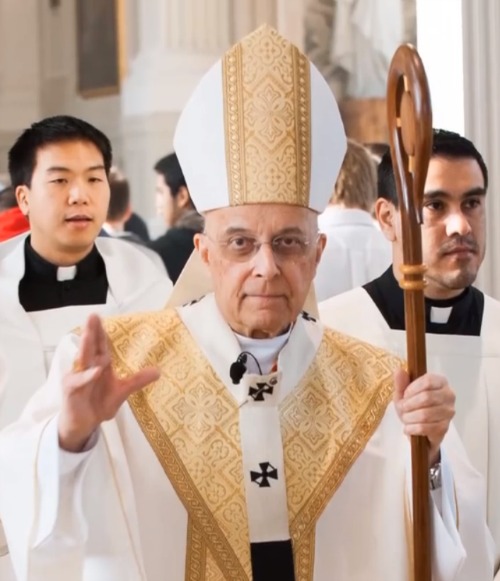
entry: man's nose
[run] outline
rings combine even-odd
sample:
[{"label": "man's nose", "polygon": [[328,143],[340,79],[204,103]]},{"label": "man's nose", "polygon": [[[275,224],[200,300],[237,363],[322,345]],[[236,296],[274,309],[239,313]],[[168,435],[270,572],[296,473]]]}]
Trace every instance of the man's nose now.
[{"label": "man's nose", "polygon": [[277,276],[280,272],[271,244],[267,243],[261,244],[261,245],[253,259],[254,265],[254,271],[256,275],[269,279]]},{"label": "man's nose", "polygon": [[458,210],[455,212],[450,213],[446,220],[446,233],[449,238],[455,235],[465,236],[471,233],[472,229],[470,224],[467,218],[462,211]]},{"label": "man's nose", "polygon": [[75,183],[70,187],[69,194],[69,204],[84,203],[88,203],[88,187],[83,183]]}]

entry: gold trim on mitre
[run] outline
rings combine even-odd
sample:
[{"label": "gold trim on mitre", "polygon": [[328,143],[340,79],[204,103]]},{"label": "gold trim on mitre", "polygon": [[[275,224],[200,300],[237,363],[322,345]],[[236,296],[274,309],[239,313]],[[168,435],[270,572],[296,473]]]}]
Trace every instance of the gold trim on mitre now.
[{"label": "gold trim on mitre", "polygon": [[224,55],[222,62],[226,158],[230,206],[257,203],[279,203],[309,207],[311,168],[311,95],[309,61],[298,49],[269,26],[264,25],[238,43]]}]

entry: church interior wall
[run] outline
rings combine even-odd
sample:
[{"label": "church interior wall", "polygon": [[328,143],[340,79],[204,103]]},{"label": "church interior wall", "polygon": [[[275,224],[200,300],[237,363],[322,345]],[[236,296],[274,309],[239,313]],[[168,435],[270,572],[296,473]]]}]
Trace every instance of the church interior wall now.
[{"label": "church interior wall", "polygon": [[[154,177],[152,167],[157,159],[171,150],[175,123],[188,95],[203,73],[233,41],[265,22],[277,26],[279,30],[308,53],[326,76],[338,96],[342,94],[342,76],[335,76],[328,59],[337,0],[118,0],[119,16],[121,91],[110,94],[85,98],[77,90],[77,0],[0,0],[0,173],[6,170],[6,153],[17,134],[36,119],[55,114],[70,114],[84,118],[102,129],[111,139],[117,164],[121,166],[131,182],[134,207],[148,219],[154,216]],[[462,33],[452,37],[462,42],[464,59],[457,74],[463,78],[457,82],[463,85],[463,104],[456,87],[448,98],[453,104],[462,103],[464,132],[483,151],[491,173],[491,194],[488,199],[489,245],[487,259],[481,275],[481,284],[486,291],[500,298],[500,240],[491,225],[500,219],[500,206],[493,195],[500,184],[496,161],[500,152],[500,118],[497,95],[500,90],[500,76],[495,65],[500,57],[500,42],[496,33],[500,24],[500,10],[497,0],[482,0],[478,2],[438,0],[443,5],[447,2],[462,13]],[[424,36],[418,28],[429,24],[429,18],[443,19],[443,13],[417,18],[418,26],[414,30],[415,7],[429,6],[428,0],[402,0],[405,18],[405,40],[412,40],[419,31],[419,43]],[[441,83],[438,69],[433,72],[432,90],[446,92],[449,83]],[[432,51],[424,57],[430,62]],[[439,102],[447,103],[442,95]]]}]

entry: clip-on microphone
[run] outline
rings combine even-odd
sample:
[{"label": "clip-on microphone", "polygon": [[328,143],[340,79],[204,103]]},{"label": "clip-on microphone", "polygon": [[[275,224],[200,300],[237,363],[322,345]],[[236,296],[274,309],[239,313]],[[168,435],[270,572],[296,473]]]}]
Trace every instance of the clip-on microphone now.
[{"label": "clip-on microphone", "polygon": [[244,374],[247,370],[246,365],[247,357],[246,353],[242,352],[238,357],[236,361],[231,364],[230,369],[230,377],[234,385],[238,385],[240,382]]}]

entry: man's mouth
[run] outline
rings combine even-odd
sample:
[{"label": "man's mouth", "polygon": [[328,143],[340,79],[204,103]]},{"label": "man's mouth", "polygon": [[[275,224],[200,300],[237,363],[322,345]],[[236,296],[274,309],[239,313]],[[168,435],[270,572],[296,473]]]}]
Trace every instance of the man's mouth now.
[{"label": "man's mouth", "polygon": [[467,246],[459,246],[445,252],[444,254],[446,255],[461,254],[473,254],[476,252],[474,248]]},{"label": "man's mouth", "polygon": [[76,215],[65,218],[65,221],[70,222],[91,222],[92,218],[86,215]]}]

